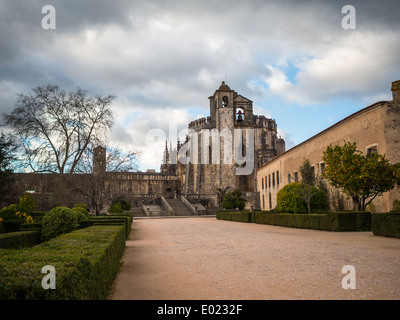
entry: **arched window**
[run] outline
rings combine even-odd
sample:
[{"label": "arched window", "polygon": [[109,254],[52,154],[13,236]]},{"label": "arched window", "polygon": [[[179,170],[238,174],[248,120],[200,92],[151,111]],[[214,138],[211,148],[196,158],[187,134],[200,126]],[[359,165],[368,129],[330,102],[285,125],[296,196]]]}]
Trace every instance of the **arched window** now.
[{"label": "arched window", "polygon": [[227,107],[228,105],[228,97],[226,96],[225,95],[222,99],[222,105],[223,107]]},{"label": "arched window", "polygon": [[236,111],[236,122],[240,122],[239,123],[244,121],[244,110],[241,108],[237,108]]}]

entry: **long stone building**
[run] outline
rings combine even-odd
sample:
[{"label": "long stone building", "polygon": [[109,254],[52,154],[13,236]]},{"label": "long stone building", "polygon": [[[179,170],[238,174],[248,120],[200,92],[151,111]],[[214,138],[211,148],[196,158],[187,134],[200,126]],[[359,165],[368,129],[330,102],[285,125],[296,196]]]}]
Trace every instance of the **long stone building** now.
[{"label": "long stone building", "polygon": [[[366,154],[375,152],[386,155],[388,160],[393,164],[400,162],[400,81],[394,81],[391,86],[393,100],[377,102],[347,117],[321,132],[272,159],[257,170],[257,189],[259,193],[261,209],[270,210],[275,208],[277,204],[277,192],[289,183],[300,180],[299,169],[305,159],[308,159],[313,168],[315,176],[321,176],[325,166],[322,156],[328,145],[343,145],[344,141],[356,142],[358,149]],[[386,212],[391,211],[394,199],[400,200],[400,192],[398,187],[373,200],[373,205],[375,212]],[[333,188],[328,186],[332,209],[339,209],[342,204],[345,209],[352,209],[352,202],[337,190]]]}]

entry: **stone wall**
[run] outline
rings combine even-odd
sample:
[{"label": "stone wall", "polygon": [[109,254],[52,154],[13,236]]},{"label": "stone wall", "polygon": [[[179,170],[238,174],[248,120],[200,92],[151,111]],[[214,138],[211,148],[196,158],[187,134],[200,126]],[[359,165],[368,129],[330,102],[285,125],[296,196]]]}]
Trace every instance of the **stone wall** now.
[{"label": "stone wall", "polygon": [[140,207],[144,201],[158,197],[162,195],[166,198],[174,198],[180,195],[180,181],[176,175],[158,173],[136,172],[107,172],[101,175],[83,174],[65,175],[63,180],[58,174],[20,173],[14,174],[14,181],[11,192],[12,194],[11,203],[17,203],[20,195],[27,192],[33,196],[37,202],[37,210],[48,210],[56,206],[63,205],[71,207],[77,202],[89,203],[88,194],[96,193],[96,197],[103,197],[97,201],[103,201],[105,206],[103,210],[106,210],[112,201],[118,199],[122,199],[129,202],[135,207]]}]

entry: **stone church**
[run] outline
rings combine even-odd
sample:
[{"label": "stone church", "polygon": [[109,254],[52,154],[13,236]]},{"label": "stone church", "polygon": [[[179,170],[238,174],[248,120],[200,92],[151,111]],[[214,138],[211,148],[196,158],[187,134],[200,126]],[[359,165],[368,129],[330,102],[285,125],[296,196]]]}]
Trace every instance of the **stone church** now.
[{"label": "stone church", "polygon": [[167,174],[174,174],[179,178],[181,188],[178,192],[186,198],[211,206],[218,207],[224,193],[228,191],[240,190],[247,200],[247,208],[259,208],[259,198],[256,188],[256,172],[258,168],[268,161],[285,151],[285,141],[277,135],[277,126],[276,121],[253,113],[253,102],[230,88],[227,83],[223,82],[209,99],[210,116],[192,121],[188,126],[188,134],[184,143],[178,142],[176,148],[171,150],[166,146],[161,172]]}]

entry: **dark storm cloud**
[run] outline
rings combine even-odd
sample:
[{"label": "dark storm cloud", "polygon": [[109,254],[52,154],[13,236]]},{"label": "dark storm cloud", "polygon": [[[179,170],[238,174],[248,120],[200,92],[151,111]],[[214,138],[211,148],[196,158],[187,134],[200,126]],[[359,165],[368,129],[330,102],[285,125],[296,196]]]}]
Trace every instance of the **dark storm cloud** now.
[{"label": "dark storm cloud", "polygon": [[[395,1],[277,1],[255,0],[246,1],[206,0],[198,1],[176,0],[0,0],[0,111],[11,111],[17,93],[28,93],[32,87],[54,82],[69,91],[81,86],[92,94],[117,95],[115,106],[117,118],[115,137],[121,136],[124,143],[131,141],[131,137],[140,137],[154,125],[162,127],[167,117],[179,118],[179,123],[185,123],[194,115],[187,112],[189,108],[208,112],[207,99],[227,76],[230,86],[248,98],[260,101],[271,96],[276,96],[298,104],[325,101],[338,96],[356,97],[368,95],[377,96],[382,92],[387,92],[387,83],[400,76],[399,45],[399,4]],[[341,28],[342,6],[352,4],[356,7],[357,30],[349,31]],[[56,9],[56,30],[43,30],[41,26],[42,15],[41,10],[44,5],[53,5]]]}]

